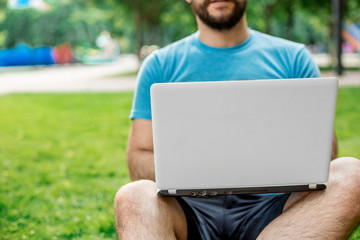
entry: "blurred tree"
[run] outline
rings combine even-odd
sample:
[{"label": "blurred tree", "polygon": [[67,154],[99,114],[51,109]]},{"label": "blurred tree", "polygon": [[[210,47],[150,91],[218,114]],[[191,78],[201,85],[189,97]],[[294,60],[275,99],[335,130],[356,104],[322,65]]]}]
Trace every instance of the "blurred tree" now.
[{"label": "blurred tree", "polygon": [[161,27],[164,33],[162,40],[163,44],[167,44],[185,37],[194,32],[197,31],[196,21],[189,4],[182,0],[171,1],[173,3],[168,4],[161,15]]},{"label": "blurred tree", "polygon": [[138,53],[142,46],[149,43],[156,44],[160,44],[160,15],[162,11],[163,3],[165,1],[158,1],[136,0],[122,0],[122,3],[130,10],[132,14],[132,18],[135,30],[135,47]]},{"label": "blurred tree", "polygon": [[133,22],[135,34],[135,49],[138,54],[142,46],[147,45],[159,45],[161,46],[187,35],[195,30],[195,23],[194,18],[191,13],[191,9],[185,1],[181,0],[161,0],[157,1],[139,0],[119,0],[117,1],[130,11]]},{"label": "blurred tree", "polygon": [[53,4],[51,9],[45,12],[29,8],[21,10],[11,9],[6,8],[4,19],[0,23],[0,32],[4,34],[5,38],[3,42],[3,47],[14,47],[17,43],[22,42],[32,46],[53,46],[65,43],[69,43],[73,46],[85,45],[94,46],[96,37],[103,31],[113,28],[110,23],[105,11],[98,10],[95,6],[87,5],[80,1],[76,1],[68,4],[59,3]]},{"label": "blurred tree", "polygon": [[320,42],[327,48],[330,36],[331,24],[331,2],[327,0],[319,0],[315,1],[309,0],[258,0],[256,5],[249,2],[247,14],[248,20],[250,27],[263,32],[280,37],[308,44],[316,44]]},{"label": "blurred tree", "polygon": [[[51,10],[46,12],[40,12],[33,9],[19,10],[10,10],[6,8],[7,0],[0,0],[0,46],[10,47],[21,41],[34,46],[45,45],[54,45],[64,42],[70,42],[73,46],[82,45],[94,45],[96,37],[103,29],[108,31],[122,43],[122,50],[139,53],[141,47],[145,45],[157,45],[162,46],[186,36],[196,31],[195,19],[187,2],[183,0],[160,0],[156,1],[136,0],[47,0],[52,6]],[[251,28],[277,36],[309,44],[322,43],[327,49],[332,28],[331,9],[331,0],[259,0],[255,2],[249,1],[247,12],[248,21]],[[348,20],[353,21],[360,19],[360,0],[347,0],[345,16]]]},{"label": "blurred tree", "polygon": [[[7,1],[8,0],[0,0],[0,23],[4,21],[6,17]],[[3,46],[3,45],[5,41],[6,35],[4,31],[2,31],[1,27],[1,23],[0,25],[0,47]]]},{"label": "blurred tree", "polygon": [[360,0],[349,0],[345,1],[345,17],[348,21],[355,22],[359,22],[360,20]]}]

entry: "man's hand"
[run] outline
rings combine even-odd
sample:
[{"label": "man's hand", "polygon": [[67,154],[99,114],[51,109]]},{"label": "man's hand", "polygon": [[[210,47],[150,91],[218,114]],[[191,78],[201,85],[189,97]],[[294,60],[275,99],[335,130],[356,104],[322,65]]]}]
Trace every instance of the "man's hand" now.
[{"label": "man's hand", "polygon": [[138,119],[133,119],[132,125],[130,133],[129,138],[127,153],[127,159],[130,176],[133,181],[143,179],[147,179],[155,181],[154,155],[153,150],[152,122],[150,120]]}]

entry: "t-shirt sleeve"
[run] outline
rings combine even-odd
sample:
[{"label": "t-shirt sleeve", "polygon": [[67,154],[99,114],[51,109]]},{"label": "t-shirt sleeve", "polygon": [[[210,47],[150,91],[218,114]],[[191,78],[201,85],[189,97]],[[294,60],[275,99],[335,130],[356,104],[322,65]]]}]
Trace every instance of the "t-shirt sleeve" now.
[{"label": "t-shirt sleeve", "polygon": [[320,77],[320,72],[318,67],[314,61],[311,54],[306,48],[304,45],[298,52],[296,55],[294,64],[293,73],[294,78],[313,78]]},{"label": "t-shirt sleeve", "polygon": [[152,84],[159,81],[160,71],[159,65],[155,55],[151,54],[145,59],[140,68],[139,72],[137,76],[137,82],[132,104],[132,108],[130,114],[130,119],[137,119],[135,118],[143,119],[152,120],[151,113],[151,105],[150,92],[150,88]]}]

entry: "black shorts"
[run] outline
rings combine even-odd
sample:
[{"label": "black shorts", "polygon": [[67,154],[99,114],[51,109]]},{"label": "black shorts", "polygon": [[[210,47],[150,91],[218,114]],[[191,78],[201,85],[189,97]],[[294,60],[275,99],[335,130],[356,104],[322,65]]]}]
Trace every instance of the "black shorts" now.
[{"label": "black shorts", "polygon": [[282,213],[283,207],[290,194],[272,195],[259,195],[254,194],[250,195],[234,195],[199,198],[182,197],[177,199],[183,210],[186,216],[188,229],[188,239],[204,240],[229,239],[238,239],[255,240],[264,228],[273,220]]}]

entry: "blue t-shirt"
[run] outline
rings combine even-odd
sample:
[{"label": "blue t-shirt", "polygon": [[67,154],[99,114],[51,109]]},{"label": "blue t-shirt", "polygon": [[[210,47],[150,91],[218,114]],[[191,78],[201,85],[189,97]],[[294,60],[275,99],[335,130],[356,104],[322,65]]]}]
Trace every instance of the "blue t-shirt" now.
[{"label": "blue t-shirt", "polygon": [[137,79],[137,86],[134,97],[132,109],[130,115],[131,119],[138,118],[151,120],[150,88],[153,83],[176,82],[214,81],[233,80],[273,79],[290,78],[304,78],[319,77],[320,73],[310,54],[303,44],[296,43],[264,34],[250,29],[250,37],[244,42],[236,46],[228,48],[216,48],[208,46],[202,43],[199,38],[199,34],[195,33],[190,36],[154,52],[146,58],[141,67]]}]

